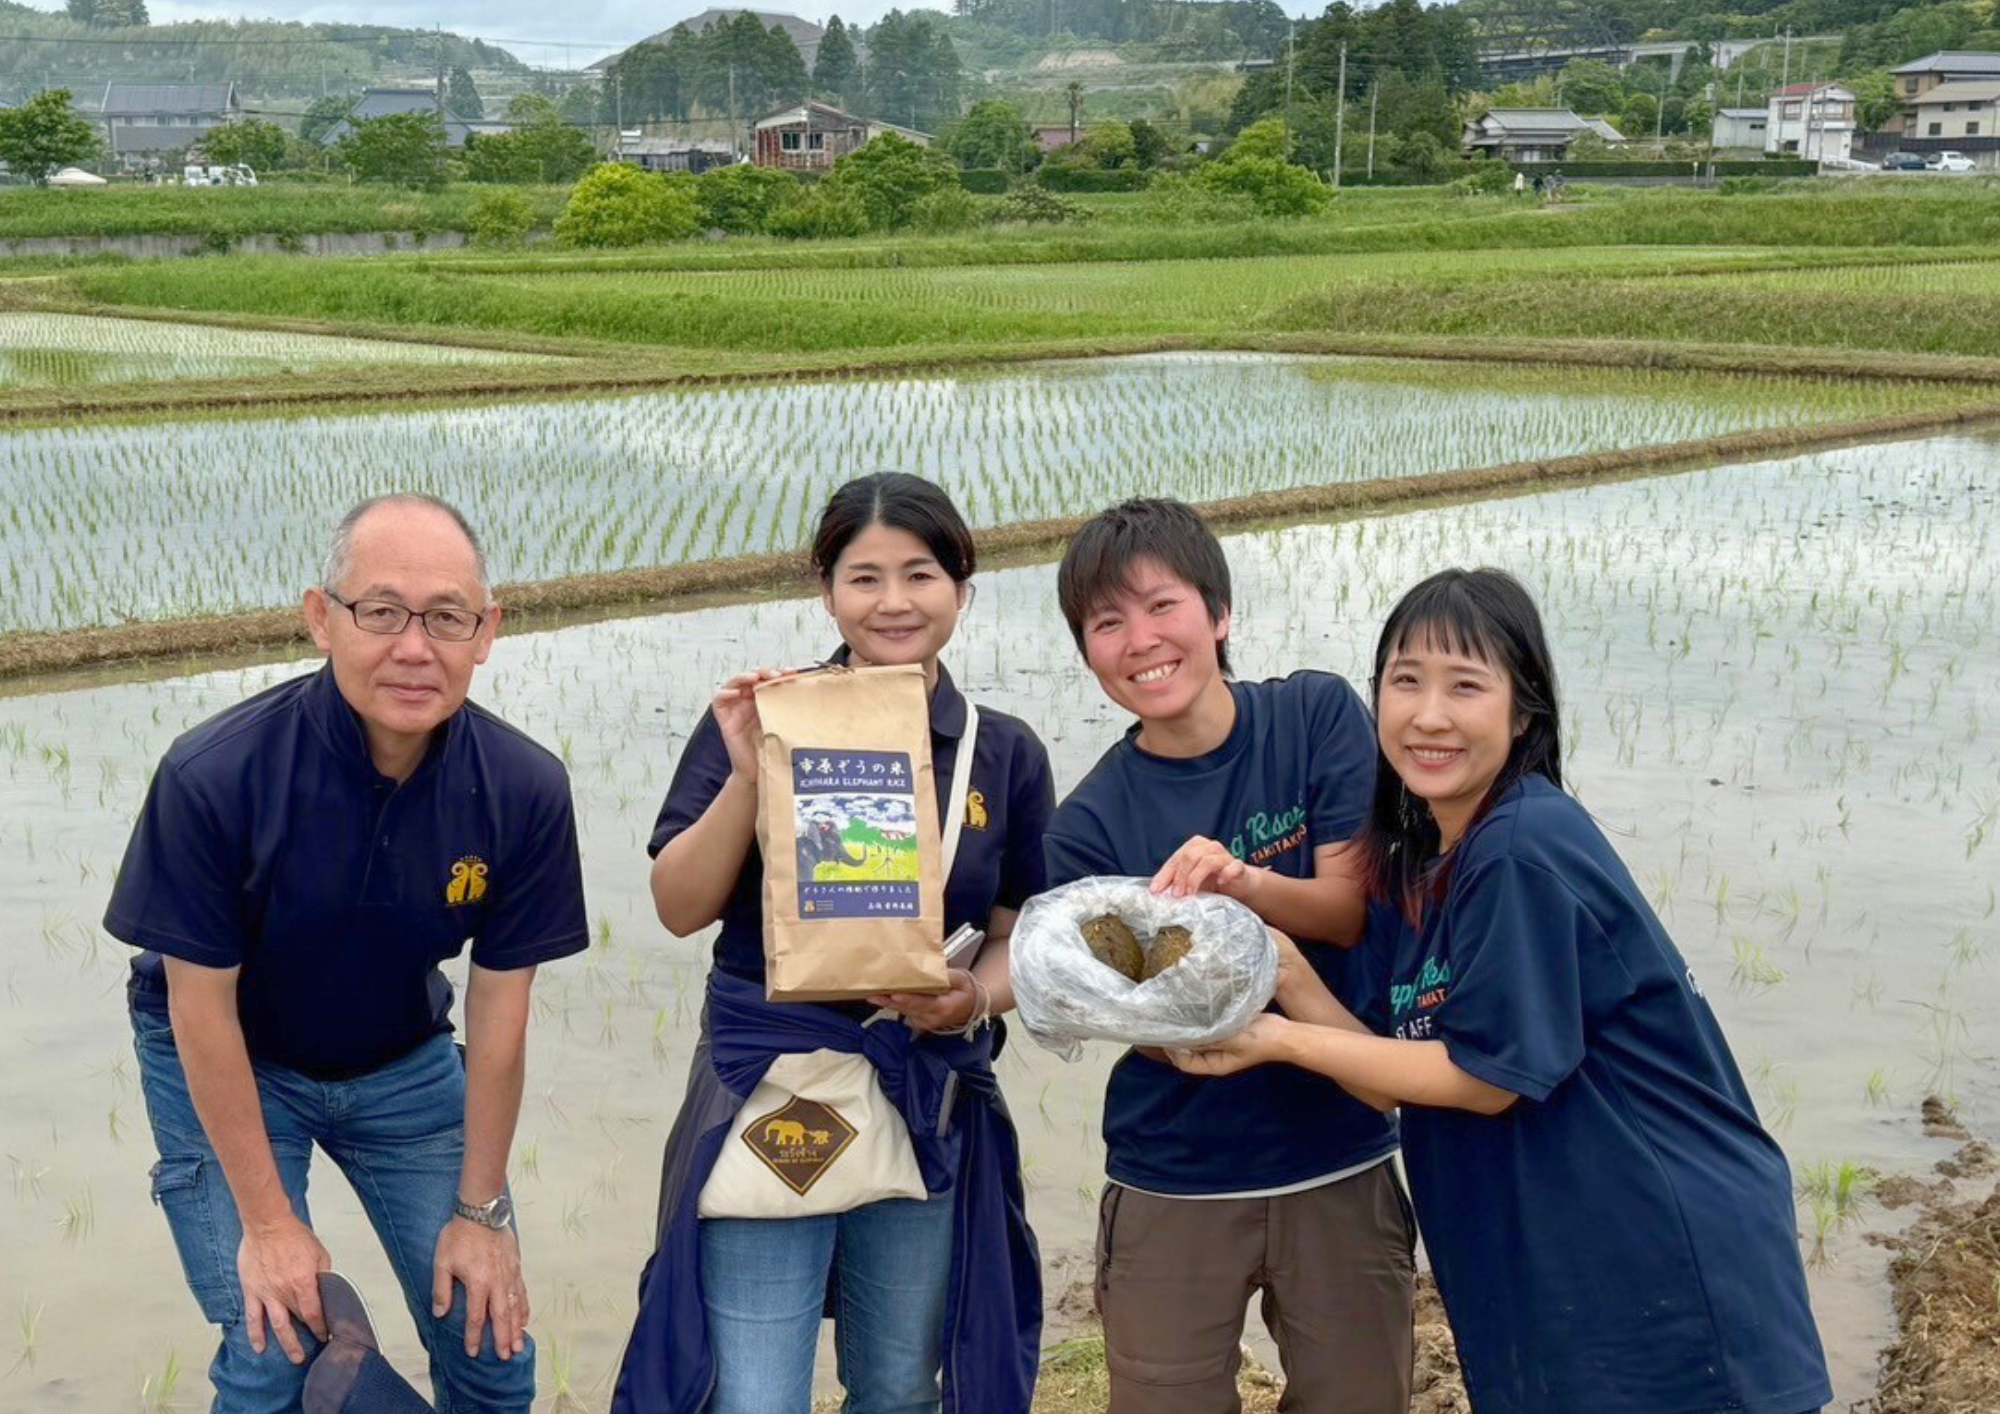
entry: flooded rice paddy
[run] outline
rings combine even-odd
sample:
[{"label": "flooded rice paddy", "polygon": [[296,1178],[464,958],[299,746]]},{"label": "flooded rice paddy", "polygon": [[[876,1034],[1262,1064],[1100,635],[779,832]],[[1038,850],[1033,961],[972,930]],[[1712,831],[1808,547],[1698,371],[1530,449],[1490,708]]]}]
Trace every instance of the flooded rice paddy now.
[{"label": "flooded rice paddy", "polygon": [[[1235,535],[1226,542],[1237,577],[1233,651],[1246,677],[1321,666],[1360,680],[1386,607],[1415,579],[1446,564],[1498,564],[1523,575],[1544,605],[1566,691],[1567,773],[1657,905],[1717,1007],[1761,1107],[1802,1177],[1800,1219],[1842,1406],[1868,1393],[1888,1321],[1880,1252],[1861,1241],[1825,1164],[1921,1169],[1950,1146],[1921,1138],[1913,1109],[1933,1089],[1955,1094],[1975,1132],[2000,1128],[2000,1091],[1988,1053],[2000,1022],[2000,919],[2000,434],[1929,439],[1366,520]],[[184,726],[304,667],[278,664],[0,699],[0,913],[13,927],[0,972],[0,1252],[0,1403],[24,1411],[131,1409],[155,1401],[171,1372],[170,1404],[200,1407],[212,1339],[180,1281],[166,1225],[145,1199],[151,1151],[123,1014],[124,952],[95,927],[135,808],[156,757]],[[658,1156],[692,1049],[708,939],[672,940],[652,918],[642,848],[677,754],[714,683],[747,664],[801,662],[832,646],[819,604],[801,599],[624,619],[501,640],[476,694],[568,760],[579,801],[595,938],[589,953],[542,970],[514,1173],[535,1300],[545,1406],[603,1408],[651,1234]],[[1040,729],[1067,790],[1123,725],[1074,656],[1043,564],[987,574],[948,660],[969,691]],[[1027,1153],[1030,1202],[1056,1285],[1081,1268],[1102,1173],[1097,1111],[1108,1047],[1069,1067],[1017,1038],[1000,1068]],[[318,1165],[313,1206],[335,1259],[371,1293],[397,1359],[421,1368],[384,1263],[338,1175]]]},{"label": "flooded rice paddy", "polygon": [[388,485],[445,494],[474,513],[510,578],[532,580],[800,547],[827,492],[857,471],[896,466],[946,484],[977,526],[1073,515],[1129,494],[1160,491],[1196,501],[1309,485],[1385,478],[1929,409],[1962,402],[1963,390],[1945,386],[1659,372],[1203,354],[1069,362],[972,373],[659,393],[642,396],[349,416],[81,426],[0,434],[0,482],[10,494],[0,533],[0,633],[265,608],[295,600],[300,567],[316,557],[322,515]]},{"label": "flooded rice paddy", "polygon": [[444,346],[66,314],[0,313],[0,388],[71,388],[122,382],[257,377],[377,364],[492,365],[523,363],[522,355]]}]

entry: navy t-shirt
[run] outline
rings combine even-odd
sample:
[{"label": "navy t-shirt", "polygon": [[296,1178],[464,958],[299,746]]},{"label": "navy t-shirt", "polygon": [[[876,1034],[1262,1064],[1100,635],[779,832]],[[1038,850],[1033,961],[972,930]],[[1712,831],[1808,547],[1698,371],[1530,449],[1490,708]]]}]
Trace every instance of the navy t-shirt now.
[{"label": "navy t-shirt", "polygon": [[390,1063],[449,1026],[450,988],[436,966],[472,944],[472,961],[491,970],[519,969],[585,949],[588,937],[570,785],[559,759],[470,702],[443,725],[416,771],[399,786],[374,768],[359,721],[325,668],[260,693],[190,730],[172,745],[154,776],[112,894],[104,925],[113,936],[145,950],[132,964],[132,1004],[164,1011],[167,991],[161,953],[212,968],[239,967],[239,1009],[249,1054],[320,1079],[350,1078]]},{"label": "navy t-shirt", "polygon": [[[1313,877],[1315,849],[1347,841],[1359,830],[1370,804],[1377,748],[1366,709],[1345,680],[1323,672],[1299,672],[1281,680],[1230,684],[1237,716],[1227,739],[1213,751],[1191,759],[1153,756],[1136,745],[1137,725],[1112,747],[1058,809],[1046,840],[1050,886],[1098,875],[1150,876],[1192,835],[1215,837],[1242,860],[1297,878]],[[1332,1081],[1301,1069],[1274,1064],[1221,1078],[1192,1076],[1130,1051],[1114,1067],[1107,1091],[1104,1122],[1108,1175],[1116,1182],[1170,1197],[1248,1193],[1303,1184],[1385,1157],[1397,1147],[1395,1122],[1354,1099]],[[1309,945],[1307,956],[1337,995],[1352,996],[1365,978],[1345,949]]]},{"label": "navy t-shirt", "polygon": [[[956,860],[945,890],[944,930],[947,937],[967,922],[984,931],[994,907],[1016,909],[1044,887],[1042,835],[1054,806],[1052,776],[1045,747],[1019,718],[981,706]],[[676,836],[702,816],[732,772],[727,749],[712,713],[706,711],[684,748],[647,849],[655,858]],[[762,902],[763,879],[761,855],[754,840],[722,910],[713,956],[716,968],[760,985],[765,977]],[[941,664],[930,704],[931,746],[940,820],[948,807],[951,779],[968,719],[965,700]],[[863,1015],[873,1009],[856,1003]]]},{"label": "navy t-shirt", "polygon": [[1474,1406],[1484,1414],[1587,1410],[1594,1414],[1794,1414],[1832,1399],[1820,1343],[1807,1300],[1787,1160],[1761,1125],[1715,1018],[1695,978],[1618,857],[1581,806],[1541,776],[1512,787],[1458,845],[1444,898],[1412,929],[1392,909],[1373,910],[1367,957],[1377,978],[1369,1024],[1405,1039],[1440,1039],[1460,1069],[1523,1098],[1500,1116],[1406,1106],[1402,1116],[1405,1156],[1421,1229],[1449,1315]]}]

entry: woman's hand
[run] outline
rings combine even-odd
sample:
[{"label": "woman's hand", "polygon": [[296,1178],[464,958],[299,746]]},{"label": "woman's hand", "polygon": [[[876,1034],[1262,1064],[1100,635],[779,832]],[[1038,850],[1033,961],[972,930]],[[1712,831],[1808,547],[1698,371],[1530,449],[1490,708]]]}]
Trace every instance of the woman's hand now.
[{"label": "woman's hand", "polygon": [[1186,1073],[1204,1076],[1226,1076],[1281,1058],[1286,1030],[1295,1024],[1280,1016],[1267,1012],[1259,1014],[1244,1030],[1201,1050],[1171,1050],[1166,1053],[1175,1067]]},{"label": "woman's hand", "polygon": [[794,675],[795,669],[763,668],[734,675],[725,681],[712,699],[711,709],[727,750],[733,773],[747,784],[755,785],[758,777],[758,760],[761,726],[755,700],[755,690],[760,684]]},{"label": "woman's hand", "polygon": [[870,1004],[898,1012],[912,1029],[925,1034],[963,1031],[973,1018],[978,1005],[978,991],[971,973],[967,970],[954,968],[947,972],[950,990],[940,994],[908,993],[883,994],[867,998]]},{"label": "woman's hand", "polygon": [[1220,842],[1203,836],[1190,837],[1161,867],[1151,879],[1151,892],[1170,894],[1177,899],[1205,890],[1246,902],[1253,885],[1252,871]]},{"label": "woman's hand", "polygon": [[1277,949],[1278,963],[1275,998],[1289,1016],[1292,1008],[1286,1004],[1288,996],[1296,996],[1302,987],[1311,988],[1319,979],[1297,944],[1288,934],[1274,927],[1267,926],[1267,932]]}]

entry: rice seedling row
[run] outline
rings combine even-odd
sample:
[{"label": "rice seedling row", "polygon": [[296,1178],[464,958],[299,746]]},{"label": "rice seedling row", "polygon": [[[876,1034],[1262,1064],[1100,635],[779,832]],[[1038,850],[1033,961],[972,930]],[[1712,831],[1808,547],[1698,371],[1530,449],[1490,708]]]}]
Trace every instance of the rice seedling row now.
[{"label": "rice seedling row", "polygon": [[1062,517],[1138,492],[1167,492],[1193,501],[1688,440],[1741,429],[1806,425],[1949,406],[1963,395],[1945,386],[1624,370],[1571,370],[1230,355],[1175,355],[964,375],[740,388],[374,416],[59,428],[0,435],[0,475],[14,492],[0,520],[0,633],[232,612],[290,602],[330,514],[388,487],[431,491],[473,509],[487,528],[502,578],[523,581],[797,549],[809,538],[811,514],[834,486],[862,469],[898,467],[939,479],[982,527]]}]

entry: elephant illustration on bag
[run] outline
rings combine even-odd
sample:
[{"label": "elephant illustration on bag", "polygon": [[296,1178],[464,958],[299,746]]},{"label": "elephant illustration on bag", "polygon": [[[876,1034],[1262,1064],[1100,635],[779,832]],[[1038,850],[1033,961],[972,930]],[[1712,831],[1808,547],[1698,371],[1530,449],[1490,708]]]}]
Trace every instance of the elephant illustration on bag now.
[{"label": "elephant illustration on bag", "polygon": [[807,1143],[807,1132],[803,1123],[794,1120],[772,1119],[764,1125],[764,1137],[767,1142],[774,1142],[780,1147],[799,1147]]},{"label": "elephant illustration on bag", "polygon": [[813,1130],[808,1133],[811,1144],[822,1146],[830,1144],[831,1140],[830,1132],[825,1130]]}]

